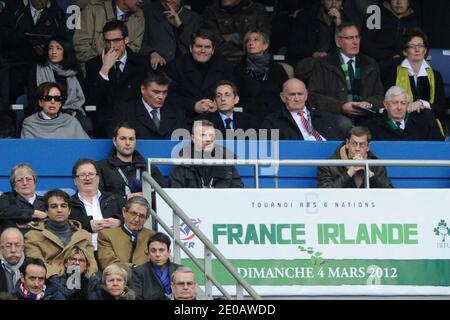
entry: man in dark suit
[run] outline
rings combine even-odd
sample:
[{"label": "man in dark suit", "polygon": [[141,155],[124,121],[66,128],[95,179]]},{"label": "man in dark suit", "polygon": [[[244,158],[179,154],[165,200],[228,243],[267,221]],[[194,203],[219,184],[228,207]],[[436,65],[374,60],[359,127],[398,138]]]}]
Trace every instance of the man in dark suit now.
[{"label": "man in dark suit", "polygon": [[164,72],[160,71],[150,71],[144,79],[141,85],[141,91],[142,97],[130,102],[115,107],[113,116],[109,131],[111,136],[114,127],[119,123],[126,120],[130,125],[136,129],[136,134],[138,139],[170,139],[173,132],[177,129],[186,129],[186,117],[183,109],[174,107],[165,101],[168,93],[170,80]]},{"label": "man in dark suit", "polygon": [[214,48],[215,44],[213,34],[208,30],[201,29],[191,38],[190,52],[175,59],[168,64],[167,71],[168,76],[172,79],[168,100],[174,103],[176,106],[184,108],[188,117],[193,118],[200,114],[217,111],[217,109],[212,97],[214,93],[214,88],[217,82],[221,80],[233,80],[233,74],[232,66],[223,58],[214,54]]},{"label": "man in dark suit", "polygon": [[324,111],[317,110],[316,108],[306,106],[306,102],[308,95],[305,85],[300,79],[293,78],[286,81],[283,85],[283,89],[280,96],[285,105],[277,112],[266,117],[262,124],[262,128],[269,130],[268,135],[270,138],[275,139],[272,130],[278,130],[280,140],[308,140],[312,141],[335,140],[339,139],[339,134],[336,130],[330,114]]},{"label": "man in dark suit", "polygon": [[431,140],[440,141],[444,140],[444,136],[440,131],[435,118],[431,109],[423,109],[412,112],[408,112],[408,108],[409,104],[406,90],[397,86],[393,86],[386,92],[384,104],[386,112],[377,117],[373,117],[364,124],[372,131],[372,140]]},{"label": "man in dark suit", "polygon": [[150,261],[142,265],[132,269],[132,275],[130,283],[130,288],[135,292],[137,300],[159,300],[170,299],[172,295],[172,292],[170,284],[170,278],[172,273],[181,266],[170,261],[170,248],[171,240],[165,233],[158,232],[151,236],[147,242],[148,256]]},{"label": "man in dark suit", "polygon": [[94,124],[94,134],[96,138],[107,138],[105,127],[114,106],[123,103],[133,100],[139,96],[139,89],[143,78],[149,69],[149,65],[145,58],[131,51],[127,46],[129,41],[128,36],[128,30],[125,23],[117,20],[107,22],[103,28],[103,35],[106,46],[105,50],[102,54],[88,61],[86,66],[87,100],[87,105],[96,105],[97,107],[93,120]]},{"label": "man in dark suit", "polygon": [[258,124],[255,118],[251,115],[241,112],[234,111],[235,106],[239,103],[239,97],[237,87],[232,81],[222,80],[216,84],[214,92],[215,96],[214,100],[218,110],[214,112],[206,113],[199,116],[198,119],[205,119],[211,121],[214,125],[215,128],[221,132],[224,139],[231,140],[235,138],[244,140],[245,136],[239,132],[234,131],[241,128],[244,132],[250,129],[254,129],[254,132],[247,132],[249,139],[257,139],[256,131],[258,128]]}]

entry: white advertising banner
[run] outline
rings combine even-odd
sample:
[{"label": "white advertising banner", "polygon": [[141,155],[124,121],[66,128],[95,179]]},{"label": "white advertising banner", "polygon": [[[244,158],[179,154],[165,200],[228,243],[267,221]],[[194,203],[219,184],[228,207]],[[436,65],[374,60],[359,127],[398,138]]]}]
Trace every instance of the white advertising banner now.
[{"label": "white advertising banner", "polygon": [[[440,189],[377,189],[369,190],[333,189],[165,189],[190,218],[236,268],[239,273],[262,295],[344,295],[348,294],[391,295],[450,294],[450,210],[449,206],[450,190]],[[181,237],[185,245],[193,250],[195,257],[203,258],[203,246],[193,232],[181,223]],[[234,281],[215,260],[213,264],[215,277],[224,285],[233,285]],[[172,211],[159,196],[157,202],[157,211],[167,224],[172,225]],[[184,255],[182,264],[192,265]]]}]

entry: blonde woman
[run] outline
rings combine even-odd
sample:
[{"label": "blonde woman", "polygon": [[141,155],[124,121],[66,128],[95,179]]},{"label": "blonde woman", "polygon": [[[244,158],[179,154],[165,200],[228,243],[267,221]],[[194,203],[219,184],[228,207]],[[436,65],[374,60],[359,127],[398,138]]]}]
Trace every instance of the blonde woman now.
[{"label": "blonde woman", "polygon": [[135,292],[127,287],[128,274],[126,270],[118,264],[112,264],[104,269],[103,274],[103,287],[92,294],[89,299],[92,300],[135,300]]}]

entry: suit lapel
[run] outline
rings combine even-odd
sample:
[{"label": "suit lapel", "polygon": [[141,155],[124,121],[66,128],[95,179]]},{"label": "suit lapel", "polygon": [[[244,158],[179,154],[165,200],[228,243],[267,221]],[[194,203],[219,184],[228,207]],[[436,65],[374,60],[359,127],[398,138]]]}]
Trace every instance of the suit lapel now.
[{"label": "suit lapel", "polygon": [[[158,131],[155,125],[154,124],[153,120],[149,114],[143,103],[141,99],[139,99],[136,105],[136,120],[138,121],[153,132],[157,133]],[[162,122],[163,121],[159,122],[162,123]]]}]

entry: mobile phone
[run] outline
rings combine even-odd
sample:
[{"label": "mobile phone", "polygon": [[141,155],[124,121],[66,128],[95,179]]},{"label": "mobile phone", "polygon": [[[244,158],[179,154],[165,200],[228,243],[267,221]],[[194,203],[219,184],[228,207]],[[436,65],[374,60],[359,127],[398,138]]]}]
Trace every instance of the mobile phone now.
[{"label": "mobile phone", "polygon": [[352,108],[359,110],[364,111],[368,113],[374,114],[378,113],[372,108],[365,108],[360,106],[356,104],[352,104]]}]

